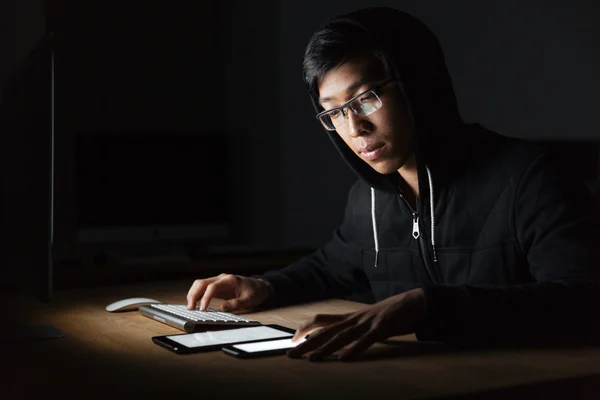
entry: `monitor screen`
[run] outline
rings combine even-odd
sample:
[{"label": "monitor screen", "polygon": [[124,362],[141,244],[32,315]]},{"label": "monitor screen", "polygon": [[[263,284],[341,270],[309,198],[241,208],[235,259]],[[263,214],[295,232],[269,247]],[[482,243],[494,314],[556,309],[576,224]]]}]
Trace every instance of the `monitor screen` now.
[{"label": "monitor screen", "polygon": [[141,239],[151,236],[159,238],[227,236],[227,225],[229,221],[229,166],[227,141],[223,135],[199,133],[100,133],[81,133],[77,139],[76,159],[77,165],[76,170],[79,214],[78,225],[85,238],[100,237],[99,232],[113,232],[109,235],[112,239],[119,237],[117,231],[125,232],[127,237]]}]

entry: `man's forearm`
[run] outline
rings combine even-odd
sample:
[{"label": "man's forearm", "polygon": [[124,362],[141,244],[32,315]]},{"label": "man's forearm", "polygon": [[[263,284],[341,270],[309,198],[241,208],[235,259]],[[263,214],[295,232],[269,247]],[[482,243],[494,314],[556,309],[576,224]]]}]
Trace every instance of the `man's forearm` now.
[{"label": "man's forearm", "polygon": [[587,310],[595,310],[599,303],[599,289],[592,284],[560,283],[539,283],[525,285],[497,287],[457,286],[425,286],[425,315],[417,331],[417,338],[425,341],[502,343],[506,342],[553,341],[563,341],[582,340],[586,336],[598,335],[600,328],[599,318]]},{"label": "man's forearm", "polygon": [[341,290],[321,267],[314,265],[314,261],[306,259],[280,270],[267,272],[266,274],[255,277],[264,281],[269,285],[270,291],[270,298],[265,304],[269,306],[284,306],[335,297],[340,294]]}]

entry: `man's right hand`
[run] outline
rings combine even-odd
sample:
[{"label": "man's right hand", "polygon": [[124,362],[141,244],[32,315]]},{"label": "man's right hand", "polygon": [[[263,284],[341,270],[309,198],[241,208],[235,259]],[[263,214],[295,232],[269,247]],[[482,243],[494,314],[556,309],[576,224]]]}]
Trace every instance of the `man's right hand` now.
[{"label": "man's right hand", "polygon": [[252,278],[229,274],[222,274],[218,276],[194,281],[187,295],[187,307],[191,310],[195,309],[197,303],[200,301],[200,311],[205,311],[208,307],[213,297],[227,300],[221,306],[221,311],[226,312],[230,312],[238,310],[255,308],[261,305],[269,298],[271,293],[269,285],[266,281],[260,279]]}]

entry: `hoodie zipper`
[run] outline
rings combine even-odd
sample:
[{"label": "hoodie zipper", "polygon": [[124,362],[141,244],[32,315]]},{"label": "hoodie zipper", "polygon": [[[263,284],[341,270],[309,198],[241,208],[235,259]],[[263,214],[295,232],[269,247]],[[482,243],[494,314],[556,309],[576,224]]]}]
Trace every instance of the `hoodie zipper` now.
[{"label": "hoodie zipper", "polygon": [[420,235],[419,228],[419,217],[417,213],[415,212],[412,213],[413,217],[413,230],[412,234],[415,239],[418,239]]},{"label": "hoodie zipper", "polygon": [[410,204],[404,197],[401,192],[397,195],[404,201],[411,213],[413,222],[412,231],[412,235],[414,239],[419,240],[419,246],[426,271],[430,279],[434,283],[436,283],[436,279],[434,279],[431,269],[427,261],[427,258],[425,252],[425,244],[422,235],[420,235],[419,222],[419,214],[414,210]]}]

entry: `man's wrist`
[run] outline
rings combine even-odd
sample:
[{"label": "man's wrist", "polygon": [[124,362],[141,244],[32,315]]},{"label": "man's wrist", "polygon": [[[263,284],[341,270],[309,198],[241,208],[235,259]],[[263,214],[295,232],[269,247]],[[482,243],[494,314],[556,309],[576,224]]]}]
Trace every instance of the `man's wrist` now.
[{"label": "man's wrist", "polygon": [[272,284],[267,280],[263,278],[257,277],[255,277],[256,280],[263,283],[266,287],[266,297],[263,301],[262,304],[263,308],[264,306],[268,306],[272,301],[274,296],[274,290]]},{"label": "man's wrist", "polygon": [[414,333],[418,330],[426,316],[426,308],[427,310],[425,292],[423,288],[418,288],[410,291],[411,300],[414,304],[415,310],[413,323]]}]

